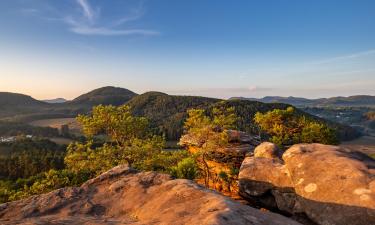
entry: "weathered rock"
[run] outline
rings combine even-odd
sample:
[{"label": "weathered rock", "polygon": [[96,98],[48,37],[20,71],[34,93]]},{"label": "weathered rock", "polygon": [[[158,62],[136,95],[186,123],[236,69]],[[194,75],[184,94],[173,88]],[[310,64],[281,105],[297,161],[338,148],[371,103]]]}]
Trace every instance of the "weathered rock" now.
[{"label": "weathered rock", "polygon": [[273,158],[278,158],[281,156],[281,152],[278,147],[274,143],[268,142],[264,142],[255,148],[254,152],[254,156],[256,157]]},{"label": "weathered rock", "polygon": [[[206,170],[205,164],[207,164],[209,168],[208,174],[209,172],[208,180],[205,180],[205,184],[214,189],[227,192],[231,192],[237,194],[238,190],[238,186],[236,180],[236,171],[238,171],[246,155],[253,153],[254,149],[260,142],[260,138],[257,136],[253,136],[241,131],[233,130],[226,130],[229,144],[225,147],[210,149],[206,154],[204,161],[203,158],[198,158],[199,164],[202,170]],[[195,154],[204,144],[204,140],[199,140],[194,135],[186,134],[181,137],[179,144],[183,146],[186,146],[189,152]],[[229,176],[231,176],[231,181],[228,186],[228,182],[223,180],[219,174],[225,173]],[[229,187],[225,190],[221,188],[224,185]]]},{"label": "weathered rock", "polygon": [[304,213],[312,220],[319,224],[361,225],[370,224],[375,224],[375,160],[360,153],[333,146],[318,144],[299,144],[291,147],[282,156],[283,160],[270,157],[255,157],[263,154],[257,154],[253,157],[247,157],[241,167],[239,177],[240,194],[244,197],[252,200],[256,197],[260,199],[273,197],[274,201],[268,204],[272,207],[276,206],[282,211],[290,213]]},{"label": "weathered rock", "polygon": [[13,224],[68,224],[72,225],[77,224],[166,224],[203,224],[274,224],[278,225],[285,224],[291,225],[299,223],[285,217],[269,212],[264,212],[236,202],[213,191],[208,190],[191,181],[182,179],[174,180],[167,175],[154,172],[139,172],[124,166],[119,166],[87,182],[80,187],[60,189],[49,193],[31,197],[27,199],[8,203],[0,205],[0,224],[8,225]]},{"label": "weathered rock", "polygon": [[[236,130],[227,130],[228,137],[228,141],[235,144],[244,145],[246,144],[254,147],[260,144],[260,137],[258,136],[250,135],[244,132]],[[184,146],[193,146],[200,147],[204,144],[204,140],[199,140],[196,136],[188,134],[185,134],[180,138],[179,145]],[[250,149],[253,150],[253,149],[254,148]]]},{"label": "weathered rock", "polygon": [[260,137],[258,136],[250,135],[244,132],[236,130],[227,130],[228,138],[229,138],[229,142],[232,142],[244,144],[250,144],[254,146],[256,146],[260,144]]}]

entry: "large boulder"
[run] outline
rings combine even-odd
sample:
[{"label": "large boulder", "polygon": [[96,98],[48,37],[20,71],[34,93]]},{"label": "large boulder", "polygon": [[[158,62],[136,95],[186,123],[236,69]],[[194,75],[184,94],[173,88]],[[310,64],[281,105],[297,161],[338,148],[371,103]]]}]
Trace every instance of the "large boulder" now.
[{"label": "large boulder", "polygon": [[254,152],[254,156],[257,157],[271,158],[271,159],[280,157],[281,156],[281,152],[278,147],[274,143],[268,142],[263,142],[255,148]]},{"label": "large boulder", "polygon": [[375,161],[364,154],[335,146],[316,144],[299,144],[291,147],[282,155],[282,159],[271,157],[261,157],[265,154],[256,154],[252,157],[247,157],[242,164],[239,175],[239,183],[240,195],[252,201],[256,199],[265,206],[272,207],[291,214],[304,214],[316,223],[326,225],[356,225],[375,224]]},{"label": "large boulder", "polygon": [[125,166],[119,166],[93,179],[88,181],[80,187],[63,188],[49,193],[30,197],[30,198],[0,205],[0,224],[4,225],[17,224],[36,224],[40,225],[55,224],[67,224],[71,225],[78,224],[135,224],[139,225],[154,224],[176,225],[185,224],[257,224],[294,225],[299,223],[280,215],[269,212],[264,212],[236,202],[213,191],[204,188],[189,180],[180,179],[174,180],[167,175],[154,172],[139,172]]}]

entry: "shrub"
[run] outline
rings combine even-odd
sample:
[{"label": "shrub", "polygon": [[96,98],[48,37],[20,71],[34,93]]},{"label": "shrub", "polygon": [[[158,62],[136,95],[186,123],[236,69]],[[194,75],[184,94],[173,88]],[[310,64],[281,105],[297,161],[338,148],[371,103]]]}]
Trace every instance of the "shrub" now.
[{"label": "shrub", "polygon": [[192,158],[185,158],[177,164],[178,165],[171,168],[171,175],[177,178],[189,179],[191,180],[195,179],[198,173],[198,168],[196,163],[194,159]]}]

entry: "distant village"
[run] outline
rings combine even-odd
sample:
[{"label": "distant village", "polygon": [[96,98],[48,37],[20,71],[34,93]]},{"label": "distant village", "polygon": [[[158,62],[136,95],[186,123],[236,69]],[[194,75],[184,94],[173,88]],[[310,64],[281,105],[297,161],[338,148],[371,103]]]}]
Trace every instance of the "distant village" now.
[{"label": "distant village", "polygon": [[[7,137],[0,137],[0,143],[8,143],[13,142],[20,138],[20,136],[9,136]],[[22,138],[32,139],[33,137],[33,135],[24,135],[26,136],[22,136]]]}]

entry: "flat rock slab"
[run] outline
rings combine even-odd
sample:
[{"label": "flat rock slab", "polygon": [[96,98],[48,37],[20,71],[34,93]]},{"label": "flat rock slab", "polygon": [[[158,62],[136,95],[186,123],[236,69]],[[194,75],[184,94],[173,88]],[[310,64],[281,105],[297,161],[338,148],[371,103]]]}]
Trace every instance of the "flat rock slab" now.
[{"label": "flat rock slab", "polygon": [[269,212],[264,212],[236,202],[218,193],[204,188],[189,180],[180,179],[174,180],[167,175],[154,172],[139,172],[124,166],[119,166],[87,182],[80,187],[63,188],[49,193],[35,196],[25,199],[0,205],[0,224],[8,225],[12,224],[36,224],[40,225],[49,224],[115,224],[171,224],[175,225],[184,224],[222,224],[287,225],[300,224],[283,216]]}]

